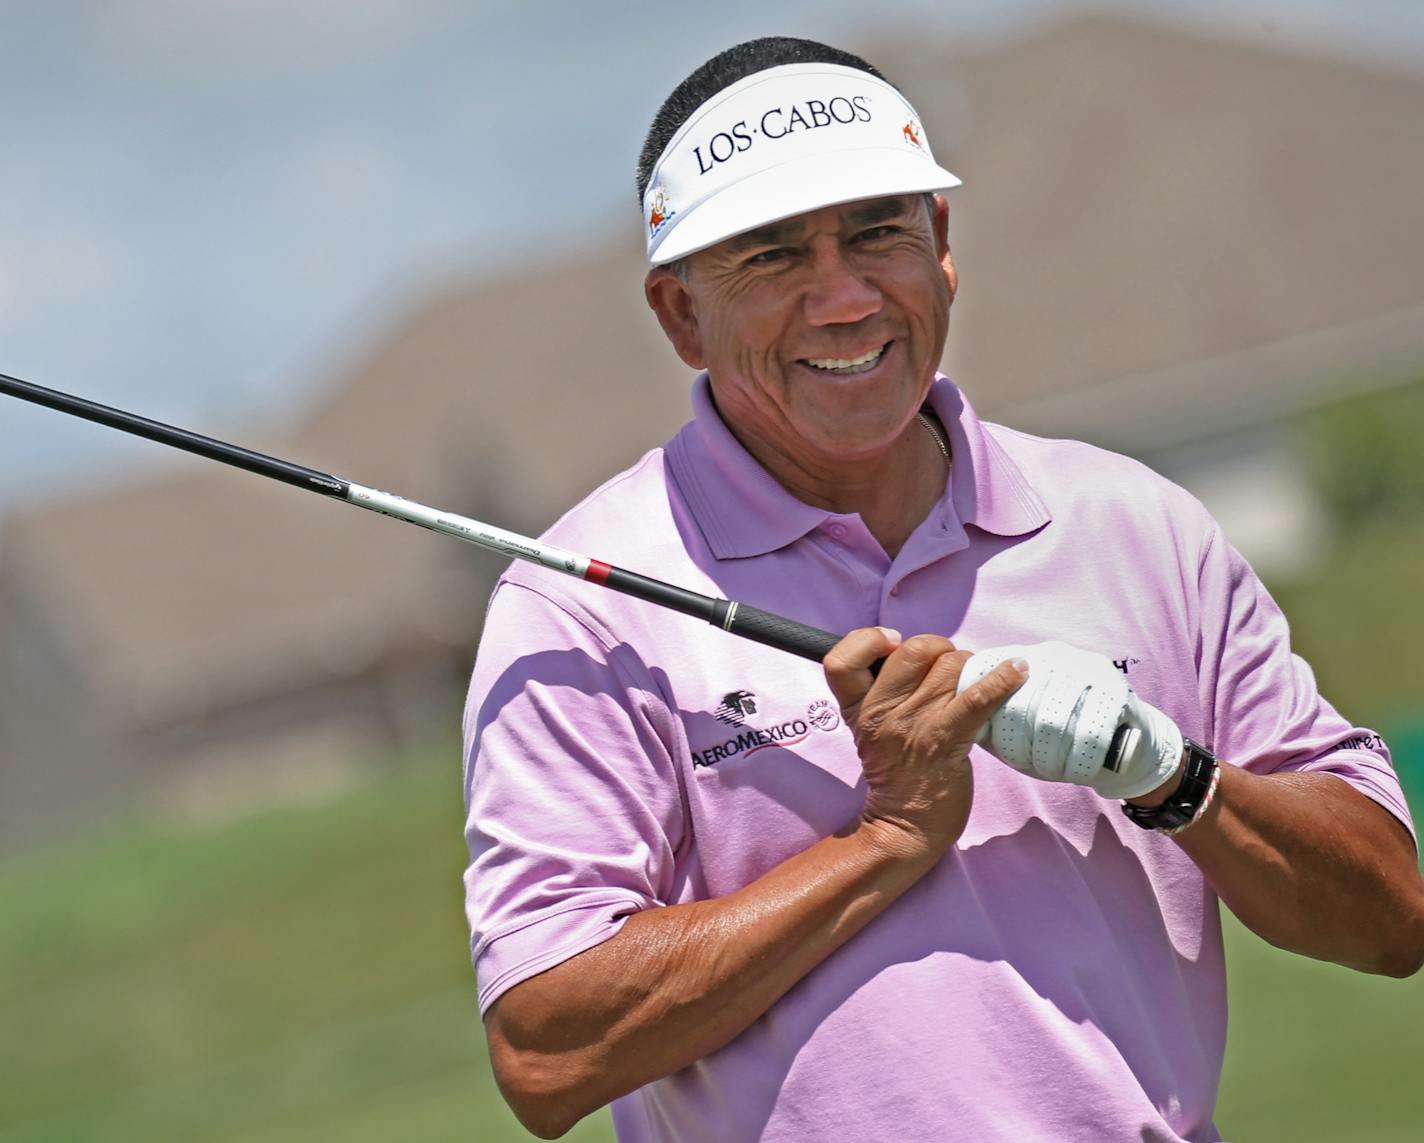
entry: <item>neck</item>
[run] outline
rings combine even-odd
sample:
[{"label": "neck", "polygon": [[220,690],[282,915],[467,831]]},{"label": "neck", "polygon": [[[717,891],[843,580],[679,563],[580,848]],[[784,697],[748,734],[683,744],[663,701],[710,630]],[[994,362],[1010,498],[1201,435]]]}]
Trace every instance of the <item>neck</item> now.
[{"label": "neck", "polygon": [[912,417],[889,447],[875,457],[852,461],[823,462],[813,457],[792,457],[727,421],[730,430],[754,458],[798,500],[840,514],[857,514],[892,559],[942,496],[948,475],[947,448],[942,450],[938,441],[947,441],[947,435],[933,413],[926,412],[931,428]]}]

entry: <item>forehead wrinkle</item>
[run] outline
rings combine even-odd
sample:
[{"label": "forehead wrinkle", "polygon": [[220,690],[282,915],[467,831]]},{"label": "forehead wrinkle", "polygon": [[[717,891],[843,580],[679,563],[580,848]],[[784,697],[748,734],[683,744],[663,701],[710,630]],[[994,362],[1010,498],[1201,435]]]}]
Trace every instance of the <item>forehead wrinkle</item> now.
[{"label": "forehead wrinkle", "polygon": [[783,244],[791,241],[805,229],[805,222],[798,217],[773,223],[733,237],[727,240],[726,249],[731,253],[738,253],[751,247]]}]

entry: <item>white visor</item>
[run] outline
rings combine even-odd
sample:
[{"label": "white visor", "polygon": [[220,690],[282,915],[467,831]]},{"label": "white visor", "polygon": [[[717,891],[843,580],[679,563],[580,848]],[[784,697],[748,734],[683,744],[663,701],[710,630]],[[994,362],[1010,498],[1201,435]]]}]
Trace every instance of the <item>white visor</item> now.
[{"label": "white visor", "polygon": [[959,178],[936,164],[915,110],[895,88],[864,71],[833,64],[788,64],[758,72],[719,92],[694,112],[669,142],[653,169],[643,203],[649,263],[662,265],[746,231],[808,211],[862,199],[941,190],[960,185]]}]

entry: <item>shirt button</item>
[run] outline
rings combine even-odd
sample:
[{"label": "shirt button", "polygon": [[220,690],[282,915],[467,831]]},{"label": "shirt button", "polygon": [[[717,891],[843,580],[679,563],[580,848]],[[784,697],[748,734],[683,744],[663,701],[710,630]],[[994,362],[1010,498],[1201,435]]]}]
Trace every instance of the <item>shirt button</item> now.
[{"label": "shirt button", "polygon": [[831,535],[838,539],[844,539],[848,532],[848,528],[843,524],[838,522],[834,522],[829,525],[828,530]]}]

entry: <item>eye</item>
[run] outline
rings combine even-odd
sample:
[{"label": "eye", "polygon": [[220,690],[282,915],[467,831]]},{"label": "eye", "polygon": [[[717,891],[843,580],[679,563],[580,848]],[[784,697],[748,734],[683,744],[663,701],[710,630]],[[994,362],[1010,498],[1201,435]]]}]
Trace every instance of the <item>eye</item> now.
[{"label": "eye", "polygon": [[749,256],[745,261],[744,265],[769,265],[777,263],[789,256],[790,250],[785,247],[774,247],[759,251]]},{"label": "eye", "polygon": [[855,240],[859,242],[873,242],[900,233],[901,227],[887,224],[868,228],[856,234]]}]

